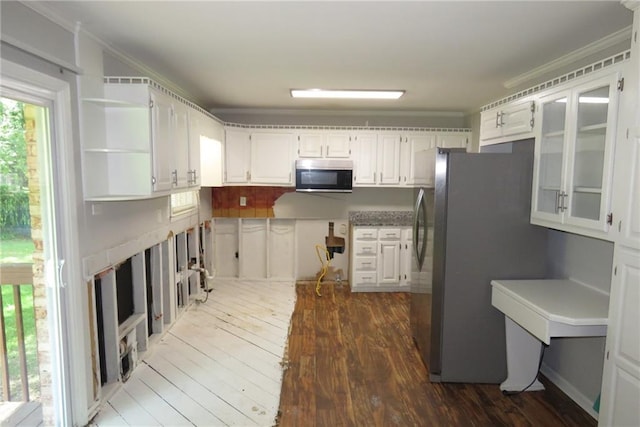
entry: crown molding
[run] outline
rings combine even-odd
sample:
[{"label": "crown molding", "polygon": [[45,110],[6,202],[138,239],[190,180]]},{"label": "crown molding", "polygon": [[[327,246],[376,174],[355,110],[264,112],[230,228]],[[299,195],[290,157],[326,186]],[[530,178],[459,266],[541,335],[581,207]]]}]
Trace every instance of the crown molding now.
[{"label": "crown molding", "polygon": [[621,0],[621,4],[628,8],[629,9],[634,10],[639,8],[640,6],[640,0]]},{"label": "crown molding", "polygon": [[570,53],[504,82],[503,86],[508,89],[511,89],[532,80],[563,68],[608,48],[630,39],[632,34],[632,26],[628,26],[601,39],[589,44]]}]

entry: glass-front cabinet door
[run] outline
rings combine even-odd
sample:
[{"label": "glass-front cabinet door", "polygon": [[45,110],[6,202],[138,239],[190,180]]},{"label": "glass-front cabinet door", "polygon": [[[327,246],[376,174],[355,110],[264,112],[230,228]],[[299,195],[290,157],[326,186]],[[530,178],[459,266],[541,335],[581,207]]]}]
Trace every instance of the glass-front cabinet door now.
[{"label": "glass-front cabinet door", "polygon": [[577,92],[574,96],[574,100],[576,108],[576,130],[572,147],[572,174],[568,192],[570,200],[568,215],[568,221],[587,224],[580,220],[592,221],[599,223],[606,219],[608,205],[602,194],[607,192],[609,180],[608,166],[610,162],[612,139],[615,128],[615,122],[609,120],[613,114],[609,114],[610,106],[610,100],[616,100],[616,91],[615,82],[611,83],[606,79]]},{"label": "glass-front cabinet door", "polygon": [[531,222],[537,224],[596,237],[607,237],[610,219],[610,191],[612,175],[612,159],[615,137],[618,96],[617,83],[620,77],[618,72],[540,98],[539,117],[541,121],[536,139],[534,179]]},{"label": "glass-front cabinet door", "polygon": [[534,190],[534,214],[557,222],[563,214],[563,186],[565,167],[565,145],[567,130],[567,103],[571,92],[565,91],[545,97],[540,100],[540,107],[542,119],[541,134],[537,141],[536,154],[537,165],[536,172],[536,186]]}]

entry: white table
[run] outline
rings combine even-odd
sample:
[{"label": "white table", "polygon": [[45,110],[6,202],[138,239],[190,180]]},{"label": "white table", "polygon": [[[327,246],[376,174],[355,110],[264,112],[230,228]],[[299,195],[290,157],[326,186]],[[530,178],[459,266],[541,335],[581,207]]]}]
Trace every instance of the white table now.
[{"label": "white table", "polygon": [[[609,296],[605,293],[571,280],[492,280],[492,305],[505,314],[505,320],[508,376],[499,388],[504,391],[519,391],[528,386],[537,374],[542,343],[549,345],[551,337],[601,336],[605,336],[607,329]],[[543,390],[544,386],[537,380],[527,389],[530,391]]]}]

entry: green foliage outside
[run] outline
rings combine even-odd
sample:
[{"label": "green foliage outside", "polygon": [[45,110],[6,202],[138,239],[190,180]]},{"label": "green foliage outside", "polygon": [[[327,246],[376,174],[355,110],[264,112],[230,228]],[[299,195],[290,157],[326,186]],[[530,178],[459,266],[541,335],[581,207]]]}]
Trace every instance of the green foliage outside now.
[{"label": "green foliage outside", "polygon": [[[31,263],[34,246],[30,236],[29,196],[27,172],[27,156],[25,136],[25,123],[22,103],[2,98],[0,105],[0,263]],[[20,367],[16,321],[16,309],[13,297],[13,285],[2,284],[0,288],[5,329],[10,381],[11,400],[21,400],[23,395],[20,377]],[[23,318],[25,347],[26,351],[30,400],[38,399],[40,386],[37,357],[37,344],[32,285],[19,285],[20,290]],[[0,400],[7,400],[5,396],[1,396]]]},{"label": "green foliage outside", "polygon": [[27,168],[27,151],[25,137],[25,122],[22,103],[3,98],[0,105],[0,237],[4,239],[24,235],[30,226],[28,181]]}]

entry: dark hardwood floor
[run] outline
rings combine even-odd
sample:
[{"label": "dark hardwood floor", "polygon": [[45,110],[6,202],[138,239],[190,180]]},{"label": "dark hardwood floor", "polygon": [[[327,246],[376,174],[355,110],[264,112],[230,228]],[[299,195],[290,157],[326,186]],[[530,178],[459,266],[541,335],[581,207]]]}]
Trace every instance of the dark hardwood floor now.
[{"label": "dark hardwood floor", "polygon": [[298,284],[297,300],[291,324],[279,412],[278,425],[282,427],[295,426],[531,426],[596,426],[595,420],[544,378],[545,391],[523,393],[515,396],[504,396],[497,385],[443,384],[429,382],[427,372],[414,346],[409,325],[409,295],[405,293],[351,293],[348,286],[322,285],[322,298],[314,295],[315,284]]}]

